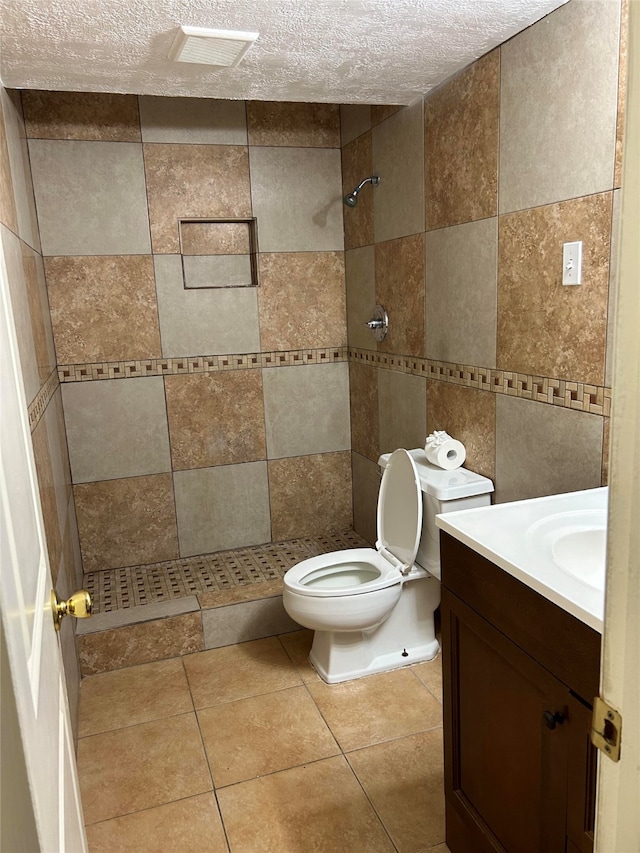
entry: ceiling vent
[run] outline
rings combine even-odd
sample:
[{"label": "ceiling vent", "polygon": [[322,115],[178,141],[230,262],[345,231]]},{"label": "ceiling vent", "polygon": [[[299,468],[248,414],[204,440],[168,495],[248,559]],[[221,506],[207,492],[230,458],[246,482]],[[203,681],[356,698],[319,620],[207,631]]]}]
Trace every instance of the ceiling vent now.
[{"label": "ceiling vent", "polygon": [[238,65],[258,37],[260,33],[220,30],[187,26],[181,26],[172,46],[169,56],[172,61],[231,67]]}]

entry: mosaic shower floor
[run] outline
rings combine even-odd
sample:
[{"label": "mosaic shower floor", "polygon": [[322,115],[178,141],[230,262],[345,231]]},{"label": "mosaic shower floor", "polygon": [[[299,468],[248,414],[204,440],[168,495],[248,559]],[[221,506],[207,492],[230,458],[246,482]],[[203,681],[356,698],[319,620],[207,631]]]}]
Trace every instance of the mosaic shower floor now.
[{"label": "mosaic shower floor", "polygon": [[286,571],[301,560],[327,552],[349,548],[370,547],[368,543],[352,530],[343,532],[242,548],[150,564],[103,570],[85,574],[84,585],[92,597],[94,614],[104,613],[196,595],[225,591],[281,579]]}]

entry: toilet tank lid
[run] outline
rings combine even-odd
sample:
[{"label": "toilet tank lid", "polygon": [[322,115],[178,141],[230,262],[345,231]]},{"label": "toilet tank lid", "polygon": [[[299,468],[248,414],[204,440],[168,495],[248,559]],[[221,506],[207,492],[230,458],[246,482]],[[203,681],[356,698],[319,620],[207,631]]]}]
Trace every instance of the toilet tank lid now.
[{"label": "toilet tank lid", "polygon": [[[470,471],[463,467],[449,471],[441,469],[428,462],[423,448],[418,448],[407,451],[415,462],[422,487],[423,492],[443,501],[451,500],[491,493],[494,489],[493,482],[488,478]],[[384,471],[391,454],[387,453],[379,457],[378,464]]]}]

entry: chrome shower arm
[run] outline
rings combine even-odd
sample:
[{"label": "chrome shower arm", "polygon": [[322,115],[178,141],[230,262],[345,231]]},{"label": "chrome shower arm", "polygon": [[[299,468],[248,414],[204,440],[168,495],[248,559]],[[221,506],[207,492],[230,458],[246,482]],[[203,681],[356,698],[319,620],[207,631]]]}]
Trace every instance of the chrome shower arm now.
[{"label": "chrome shower arm", "polygon": [[345,205],[349,207],[356,207],[359,194],[365,184],[370,183],[374,186],[377,186],[380,182],[380,176],[374,175],[366,178],[359,183],[351,192],[344,196],[343,200]]}]

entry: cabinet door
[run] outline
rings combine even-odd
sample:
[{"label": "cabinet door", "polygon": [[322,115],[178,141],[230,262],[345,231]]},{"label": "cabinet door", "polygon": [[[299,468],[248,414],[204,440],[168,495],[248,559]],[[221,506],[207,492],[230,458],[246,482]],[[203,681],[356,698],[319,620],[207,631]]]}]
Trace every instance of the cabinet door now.
[{"label": "cabinet door", "polygon": [[511,853],[564,853],[566,844],[567,774],[567,717],[569,694],[566,687],[503,635],[444,588],[442,598],[445,709],[445,785],[447,804],[447,840],[452,851],[507,851]]},{"label": "cabinet door", "polygon": [[590,741],[590,733],[592,718],[592,707],[578,697],[570,695],[569,710],[570,725],[568,729],[569,738],[568,771],[568,789],[567,834],[574,846],[567,849],[576,853],[592,853],[594,844],[595,804],[596,797],[597,751]]}]

